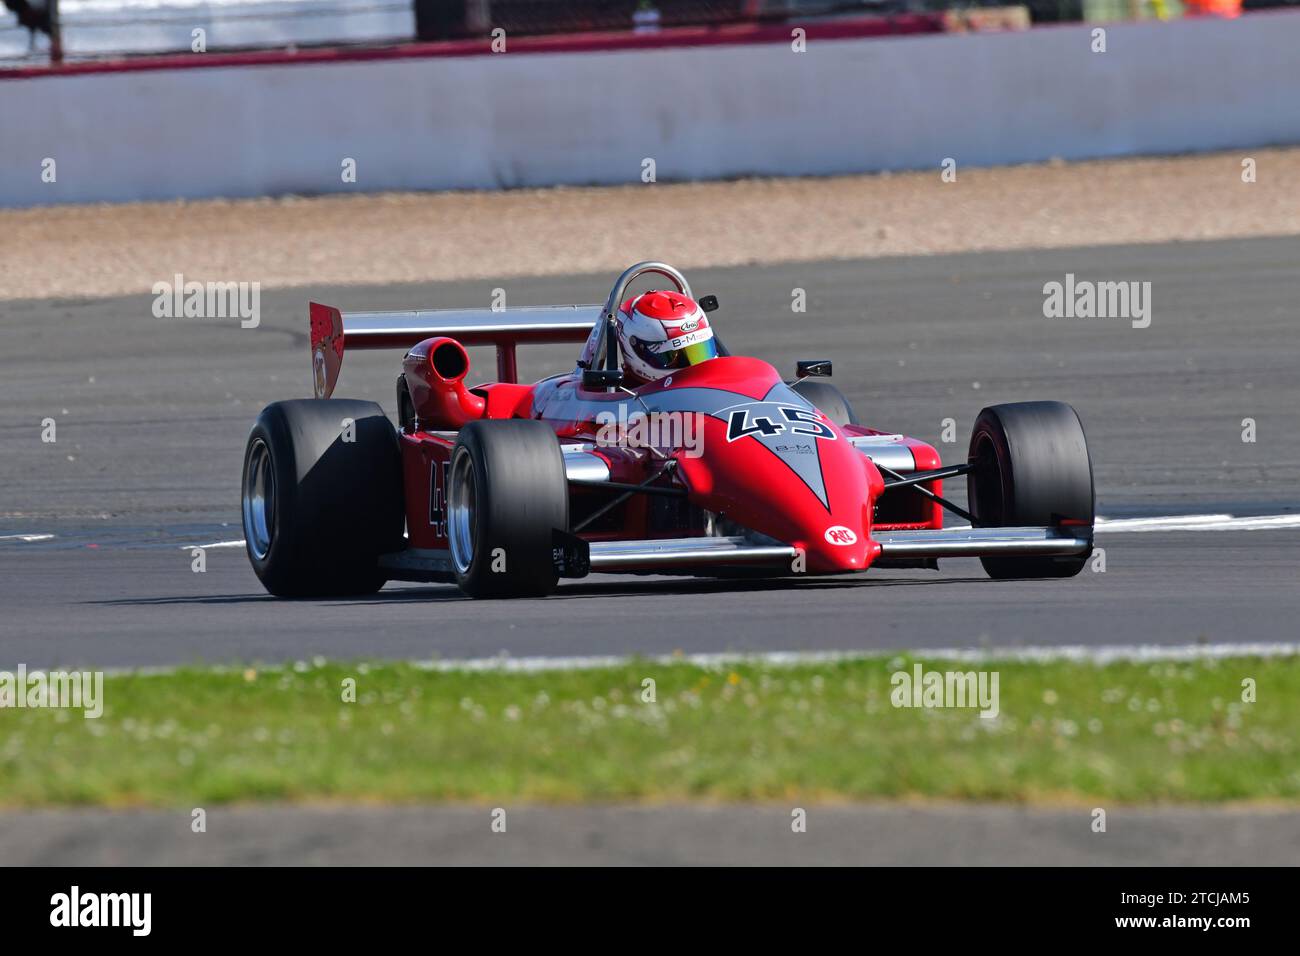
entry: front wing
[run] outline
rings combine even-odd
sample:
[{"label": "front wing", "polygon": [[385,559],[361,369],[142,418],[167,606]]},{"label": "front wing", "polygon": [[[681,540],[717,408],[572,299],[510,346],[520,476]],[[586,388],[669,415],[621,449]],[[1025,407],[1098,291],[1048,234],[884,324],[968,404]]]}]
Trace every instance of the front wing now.
[{"label": "front wing", "polygon": [[[688,572],[727,568],[791,568],[799,551],[791,545],[755,543],[741,536],[588,542],[572,535],[556,533],[555,558],[561,577],[580,578],[592,572]],[[1092,528],[1080,526],[1051,527],[955,528],[943,529],[880,531],[871,538],[880,546],[879,558],[920,560],[960,557],[1067,556],[1087,554],[1092,548]],[[430,581],[453,580],[449,551],[425,549],[409,549],[382,557],[381,563],[393,579]]]}]

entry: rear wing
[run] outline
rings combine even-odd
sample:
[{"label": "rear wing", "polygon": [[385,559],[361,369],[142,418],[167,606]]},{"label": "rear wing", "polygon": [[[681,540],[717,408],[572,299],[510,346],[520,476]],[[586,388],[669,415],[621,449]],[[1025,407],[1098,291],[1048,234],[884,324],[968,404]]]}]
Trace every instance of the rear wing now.
[{"label": "rear wing", "polygon": [[517,382],[516,345],[523,344],[586,343],[603,313],[601,305],[577,305],[513,308],[500,310],[482,309],[343,313],[339,309],[314,302],[310,304],[311,343],[315,397],[329,398],[337,381],[345,349],[408,349],[428,337],[447,336],[466,346],[496,345],[499,382]]}]

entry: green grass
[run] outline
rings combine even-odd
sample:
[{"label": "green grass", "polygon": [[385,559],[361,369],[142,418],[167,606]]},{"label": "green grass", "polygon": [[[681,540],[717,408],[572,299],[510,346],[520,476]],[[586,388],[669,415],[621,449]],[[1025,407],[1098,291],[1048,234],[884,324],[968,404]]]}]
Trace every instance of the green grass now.
[{"label": "green grass", "polygon": [[[199,669],[106,678],[103,718],[86,720],[79,712],[0,709],[0,806],[80,804],[197,806],[230,801],[308,800],[407,801],[807,800],[922,797],[1011,801],[1296,801],[1300,796],[1300,658],[1097,665],[1070,663],[925,664],[934,669],[999,671],[1001,715],[982,720],[975,710],[899,709],[890,704],[890,674],[912,666],[912,658],[880,658],[785,667],[747,663],[714,668],[640,661],[608,669],[535,673],[439,672],[401,664],[323,663],[244,671]],[[1257,703],[1241,703],[1243,677],[1257,681]],[[342,681],[357,680],[357,702],[341,701]],[[644,678],[656,680],[657,702],[641,702]]]}]

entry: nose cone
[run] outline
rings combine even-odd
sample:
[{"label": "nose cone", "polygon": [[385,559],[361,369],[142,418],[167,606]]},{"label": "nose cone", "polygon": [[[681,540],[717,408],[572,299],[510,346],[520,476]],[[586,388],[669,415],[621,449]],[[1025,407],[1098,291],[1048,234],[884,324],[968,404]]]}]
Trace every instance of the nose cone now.
[{"label": "nose cone", "polygon": [[808,570],[816,572],[864,570],[875,556],[871,549],[879,547],[872,544],[867,534],[867,521],[856,522],[856,527],[845,524],[834,524],[826,526],[819,541],[810,540],[799,545],[805,549],[808,561]]},{"label": "nose cone", "polygon": [[880,550],[869,538],[872,503],[884,484],[877,470],[850,445],[838,428],[782,380],[772,365],[748,357],[719,357],[676,373],[640,391],[641,403],[648,411],[689,413],[701,422],[698,445],[678,452],[680,472],[690,488],[692,503],[723,515],[745,527],[802,549],[804,565],[793,569],[817,573],[863,570]]},{"label": "nose cone", "polygon": [[750,529],[803,549],[807,572],[820,573],[866,569],[879,547],[869,539],[871,508],[881,478],[835,427],[798,395],[779,382],[761,401],[746,401],[710,414],[705,424],[700,457],[684,457],[679,465],[697,503]]},{"label": "nose cone", "polygon": [[872,493],[867,464],[843,437],[794,439],[775,443],[749,438],[726,444],[725,425],[706,426],[703,456],[681,460],[681,471],[698,503],[753,530],[802,549],[806,563],[803,569],[813,573],[864,570],[875,556],[868,532]]}]

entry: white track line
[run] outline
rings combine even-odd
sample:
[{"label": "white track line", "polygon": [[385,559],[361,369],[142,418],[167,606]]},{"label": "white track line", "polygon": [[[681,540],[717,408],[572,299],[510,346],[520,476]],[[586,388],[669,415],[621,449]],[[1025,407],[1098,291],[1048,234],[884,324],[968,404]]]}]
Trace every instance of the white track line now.
[{"label": "white track line", "polygon": [[[506,655],[482,658],[393,661],[376,660],[367,662],[379,665],[402,663],[421,669],[439,672],[484,672],[529,673],[616,668],[639,662],[648,666],[688,665],[711,669],[741,664],[760,664],[781,667],[860,661],[890,661],[898,657],[976,663],[1004,661],[1009,662],[1046,663],[1065,661],[1102,665],[1120,661],[1140,663],[1252,657],[1267,658],[1300,656],[1300,642],[1161,645],[1104,645],[1093,647],[1081,645],[968,648],[943,648],[858,651],[786,651],[751,653],[712,653],[641,656],[622,655],[549,657],[513,657]],[[182,666],[156,666],[136,668],[105,668],[107,676],[135,675],[140,676],[169,675]],[[220,673],[244,671],[244,666],[214,665],[207,670]],[[287,663],[257,667],[273,671],[297,666]]]},{"label": "white track line", "polygon": [[0,535],[0,541],[7,541],[34,542],[50,540],[56,537],[52,534],[15,534],[11,535]]},{"label": "white track line", "polygon": [[1234,657],[1283,657],[1300,655],[1300,642],[1241,644],[1133,645],[986,648],[982,649],[940,648],[888,651],[791,651],[756,653],[725,653],[672,655],[641,658],[626,656],[527,657],[517,658],[505,656],[472,659],[415,661],[412,666],[437,671],[482,671],[535,672],[620,667],[638,661],[659,665],[682,663],[700,667],[713,668],[736,664],[761,664],[787,666],[906,657],[970,662],[1007,661],[1042,663],[1065,661],[1104,664],[1116,661],[1148,662],[1161,661],[1185,661]]},{"label": "white track line", "polygon": [[1202,515],[1193,515],[1146,517],[1142,517],[1123,519],[1113,519],[1099,516],[1096,521],[1097,526],[1112,526],[1118,529],[1125,527],[1159,526],[1173,528],[1191,524],[1209,522],[1220,522],[1233,520],[1234,516],[1229,514],[1206,514]]},{"label": "white track line", "polygon": [[1131,532],[1208,531],[1234,531],[1279,530],[1300,527],[1300,514],[1238,517],[1224,514],[1220,515],[1191,515],[1156,518],[1109,519],[1099,518],[1095,526],[1096,534]]}]

